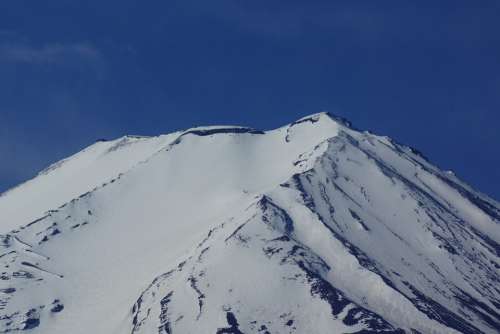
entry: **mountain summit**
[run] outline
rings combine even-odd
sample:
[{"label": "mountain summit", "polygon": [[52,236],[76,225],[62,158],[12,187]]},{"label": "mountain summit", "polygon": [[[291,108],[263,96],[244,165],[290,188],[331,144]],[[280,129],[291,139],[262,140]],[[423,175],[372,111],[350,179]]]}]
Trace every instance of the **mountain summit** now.
[{"label": "mountain summit", "polygon": [[413,149],[388,138],[356,130],[346,120],[323,113],[308,116],[270,132],[235,126],[199,127],[156,137],[127,136],[111,141],[102,140],[40,172],[38,176],[0,195],[0,333],[28,332],[49,334],[254,333],[359,333],[498,333],[500,326],[500,204],[466,185],[451,173],[441,171]]}]

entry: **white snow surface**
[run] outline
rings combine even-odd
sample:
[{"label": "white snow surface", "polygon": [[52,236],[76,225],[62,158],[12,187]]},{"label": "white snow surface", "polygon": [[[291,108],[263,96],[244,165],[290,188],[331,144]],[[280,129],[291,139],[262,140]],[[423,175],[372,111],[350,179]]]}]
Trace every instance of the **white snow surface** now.
[{"label": "white snow surface", "polygon": [[43,334],[117,333],[497,333],[500,326],[500,203],[470,188],[451,173],[439,170],[414,150],[388,138],[356,130],[347,121],[320,112],[275,130],[263,131],[234,126],[200,127],[156,137],[127,136],[113,141],[98,142],[80,152],[49,167],[38,176],[0,195],[0,333],[24,331]]}]

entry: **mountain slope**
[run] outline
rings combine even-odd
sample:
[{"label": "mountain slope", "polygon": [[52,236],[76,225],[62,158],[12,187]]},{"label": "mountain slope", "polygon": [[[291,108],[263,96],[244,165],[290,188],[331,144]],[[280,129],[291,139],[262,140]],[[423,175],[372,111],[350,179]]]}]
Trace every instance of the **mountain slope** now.
[{"label": "mountain slope", "polygon": [[68,158],[55,163],[44,170],[35,178],[12,189],[4,194],[0,194],[0,210],[4,220],[0,227],[0,231],[7,232],[25,223],[38,218],[48,211],[56,208],[70,200],[79,196],[84,193],[92,190],[131,168],[141,161],[146,159],[162,148],[166,146],[177,137],[177,133],[152,138],[133,136],[127,136],[111,141],[101,140],[80,152]]},{"label": "mountain slope", "polygon": [[385,138],[351,128],[347,121],[325,114],[315,114],[275,130],[265,132],[241,127],[204,127],[153,138],[125,138],[110,142],[98,143],[0,197],[1,238],[0,332],[29,330],[40,333],[298,333],[496,333],[500,325],[500,226],[500,204],[474,191],[451,174],[438,170],[416,151]]}]

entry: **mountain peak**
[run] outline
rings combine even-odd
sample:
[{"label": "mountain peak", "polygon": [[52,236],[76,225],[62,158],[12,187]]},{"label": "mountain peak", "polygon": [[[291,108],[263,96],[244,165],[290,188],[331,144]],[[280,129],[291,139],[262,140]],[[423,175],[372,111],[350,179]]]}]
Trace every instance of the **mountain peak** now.
[{"label": "mountain peak", "polygon": [[344,118],[340,116],[337,116],[329,112],[325,111],[313,114],[303,117],[296,121],[291,124],[296,124],[304,122],[310,122],[314,123],[320,121],[330,121],[332,120],[342,125],[347,127],[351,127],[351,122]]}]

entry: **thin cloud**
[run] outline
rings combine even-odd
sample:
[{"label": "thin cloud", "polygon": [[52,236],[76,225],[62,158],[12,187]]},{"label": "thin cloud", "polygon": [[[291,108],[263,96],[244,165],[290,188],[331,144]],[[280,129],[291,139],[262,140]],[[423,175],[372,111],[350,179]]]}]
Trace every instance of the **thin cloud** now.
[{"label": "thin cloud", "polygon": [[95,61],[102,61],[102,55],[100,51],[90,44],[84,43],[75,43],[73,44],[49,44],[41,46],[35,46],[24,44],[8,44],[0,45],[0,60],[8,62],[32,64],[49,64],[71,62],[76,60]]}]

